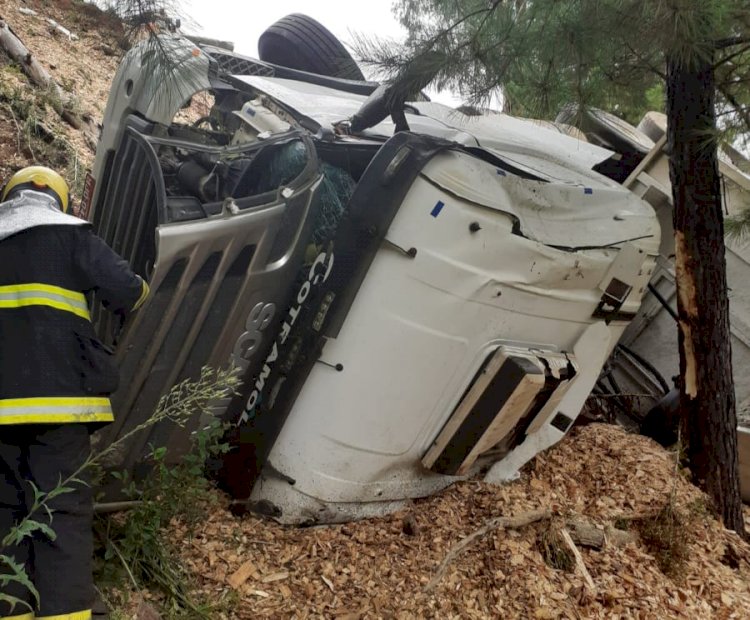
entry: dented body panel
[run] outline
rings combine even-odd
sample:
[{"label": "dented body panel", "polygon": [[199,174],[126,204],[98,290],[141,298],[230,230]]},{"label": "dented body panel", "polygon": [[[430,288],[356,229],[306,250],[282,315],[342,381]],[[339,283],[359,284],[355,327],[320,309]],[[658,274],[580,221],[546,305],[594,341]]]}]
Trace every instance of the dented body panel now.
[{"label": "dented body panel", "polygon": [[[519,438],[502,458],[512,473],[540,449],[559,440],[577,416],[604,363],[628,322],[595,317],[610,270],[621,249],[615,247],[571,252],[554,248],[514,232],[514,218],[502,211],[500,199],[490,208],[457,196],[428,181],[430,173],[445,165],[444,155],[435,156],[412,185],[397,214],[337,337],[326,341],[317,364],[311,372],[269,457],[270,469],[253,493],[253,501],[276,505],[279,519],[288,522],[347,520],[363,515],[361,503],[421,497],[449,484],[457,478],[427,470],[421,462],[487,358],[500,347],[516,347],[541,357],[573,353],[584,346],[585,357],[574,356],[579,374],[553,408],[528,421],[530,434]],[[636,312],[654,256],[639,248],[627,268],[633,292],[619,312]],[[648,248],[658,247],[658,232],[643,206],[639,209],[646,227],[630,232],[657,234],[643,243]],[[562,428],[551,426],[555,415],[563,412],[567,422]],[[416,248],[413,258],[393,248]],[[499,454],[475,462],[485,467]],[[626,192],[620,192],[623,205],[632,203]],[[499,478],[504,467],[497,466],[492,477]],[[330,366],[339,364],[344,368],[339,373]]]}]

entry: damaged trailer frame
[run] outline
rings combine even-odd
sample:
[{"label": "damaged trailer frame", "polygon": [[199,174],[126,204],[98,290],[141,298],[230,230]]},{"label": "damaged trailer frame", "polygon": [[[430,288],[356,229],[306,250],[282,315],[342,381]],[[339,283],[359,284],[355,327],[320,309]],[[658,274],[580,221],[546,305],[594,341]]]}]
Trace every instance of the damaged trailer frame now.
[{"label": "damaged trailer frame", "polygon": [[[150,281],[153,294],[143,309],[122,327],[97,310],[93,317],[104,342],[114,345],[124,380],[113,401],[118,421],[98,434],[98,443],[109,444],[148,417],[161,396],[180,380],[194,378],[203,366],[239,366],[244,376],[240,393],[215,404],[215,415],[230,424],[231,449],[217,475],[240,504],[293,524],[341,521],[384,513],[482,470],[491,481],[510,478],[529,459],[564,436],[578,415],[605,362],[638,308],[655,265],[660,239],[659,223],[649,204],[596,170],[611,166],[612,152],[504,114],[470,118],[432,102],[411,102],[401,111],[410,131],[400,131],[385,116],[354,132],[347,122],[361,110],[378,108],[376,85],[303,73],[165,35],[162,40],[192,77],[177,88],[158,82],[144,67],[143,46],[129,51],[113,83],[93,172],[79,214],[93,222],[96,231]],[[163,423],[133,441],[110,467],[144,475],[151,446],[166,446],[173,460],[189,449],[190,436],[204,421],[198,415],[185,428]],[[209,115],[192,124],[175,117],[184,103],[202,91],[214,98]]]},{"label": "damaged trailer frame", "polygon": [[[617,141],[630,143],[631,149],[621,147],[620,152],[632,162],[631,169],[622,184],[652,205],[660,222],[662,238],[656,265],[641,307],[621,338],[620,349],[607,363],[606,375],[614,380],[612,394],[639,394],[639,398],[626,403],[620,410],[630,409],[631,413],[621,417],[625,426],[641,426],[645,432],[668,438],[677,431],[669,425],[676,420],[672,413],[677,403],[677,390],[669,380],[679,375],[679,364],[676,319],[676,288],[674,258],[675,251],[672,221],[672,196],[666,139],[666,117],[662,113],[648,112],[636,128],[601,111],[585,115],[584,128],[587,138],[595,144]],[[744,502],[750,502],[750,403],[750,378],[745,371],[750,363],[750,301],[745,284],[750,273],[750,246],[747,239],[726,238],[726,253],[733,374],[739,422],[738,443],[741,494]],[[719,170],[722,180],[722,195],[726,216],[737,216],[750,206],[750,163],[730,146],[719,150]],[[563,114],[558,119],[566,120],[569,114]]]}]

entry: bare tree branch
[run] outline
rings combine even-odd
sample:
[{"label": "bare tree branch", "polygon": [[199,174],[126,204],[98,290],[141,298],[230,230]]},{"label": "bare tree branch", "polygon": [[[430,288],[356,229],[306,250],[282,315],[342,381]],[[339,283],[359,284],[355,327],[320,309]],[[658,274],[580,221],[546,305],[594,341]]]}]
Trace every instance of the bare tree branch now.
[{"label": "bare tree branch", "polygon": [[750,44],[750,35],[745,35],[741,36],[736,36],[718,40],[714,42],[714,47],[717,49],[724,49],[735,46],[739,45],[743,45]]},{"label": "bare tree branch", "polygon": [[489,520],[480,528],[467,536],[452,547],[438,568],[433,578],[425,587],[426,592],[432,590],[440,581],[448,565],[465,549],[471,545],[480,538],[497,529],[505,529],[510,528],[517,529],[539,521],[551,518],[552,514],[549,509],[540,509],[512,517],[499,517]]}]

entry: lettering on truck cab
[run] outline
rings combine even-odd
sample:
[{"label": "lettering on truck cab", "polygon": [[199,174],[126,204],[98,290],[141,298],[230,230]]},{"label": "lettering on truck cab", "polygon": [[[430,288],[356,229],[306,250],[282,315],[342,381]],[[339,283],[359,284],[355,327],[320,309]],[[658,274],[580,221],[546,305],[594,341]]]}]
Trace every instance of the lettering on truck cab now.
[{"label": "lettering on truck cab", "polygon": [[[293,303],[288,312],[284,322],[270,352],[265,361],[246,404],[243,412],[238,421],[238,425],[245,423],[253,416],[259,398],[273,367],[279,356],[279,346],[284,344],[290,336],[302,306],[309,296],[313,286],[319,285],[325,282],[329,276],[334,263],[334,254],[323,251],[317,255],[310,268],[306,279],[301,286]],[[250,342],[252,337],[248,336],[246,342]],[[259,327],[258,332],[262,331],[264,327]],[[265,325],[271,322],[269,318]]]}]

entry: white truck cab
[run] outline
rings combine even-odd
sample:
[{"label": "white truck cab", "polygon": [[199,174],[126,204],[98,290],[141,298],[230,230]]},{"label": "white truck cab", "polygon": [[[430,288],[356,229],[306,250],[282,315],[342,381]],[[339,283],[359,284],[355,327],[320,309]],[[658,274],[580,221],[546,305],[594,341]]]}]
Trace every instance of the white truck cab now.
[{"label": "white truck cab", "polygon": [[[179,381],[197,376],[203,366],[238,366],[243,382],[237,394],[216,405],[215,414],[228,423],[231,447],[218,473],[220,483],[242,504],[288,523],[334,522],[381,514],[481,471],[494,481],[507,479],[536,454],[560,440],[573,425],[612,350],[638,310],[660,248],[660,226],[652,206],[597,169],[612,165],[612,152],[534,122],[497,114],[470,117],[428,101],[409,102],[390,119],[385,114],[362,127],[357,119],[379,105],[377,85],[313,74],[252,59],[168,35],[168,45],[184,78],[177,89],[144,64],[145,44],[130,51],[115,77],[87,197],[79,213],[150,282],[153,295],[122,331],[95,312],[99,333],[115,346],[124,377],[114,400],[118,420],[101,434],[100,442],[111,442],[148,417],[161,396]],[[201,421],[198,416],[184,429],[163,424],[131,442],[116,467],[141,471],[150,445],[165,445],[177,459]],[[180,121],[179,109],[196,93],[208,93],[213,101],[209,114],[193,123]]]}]

